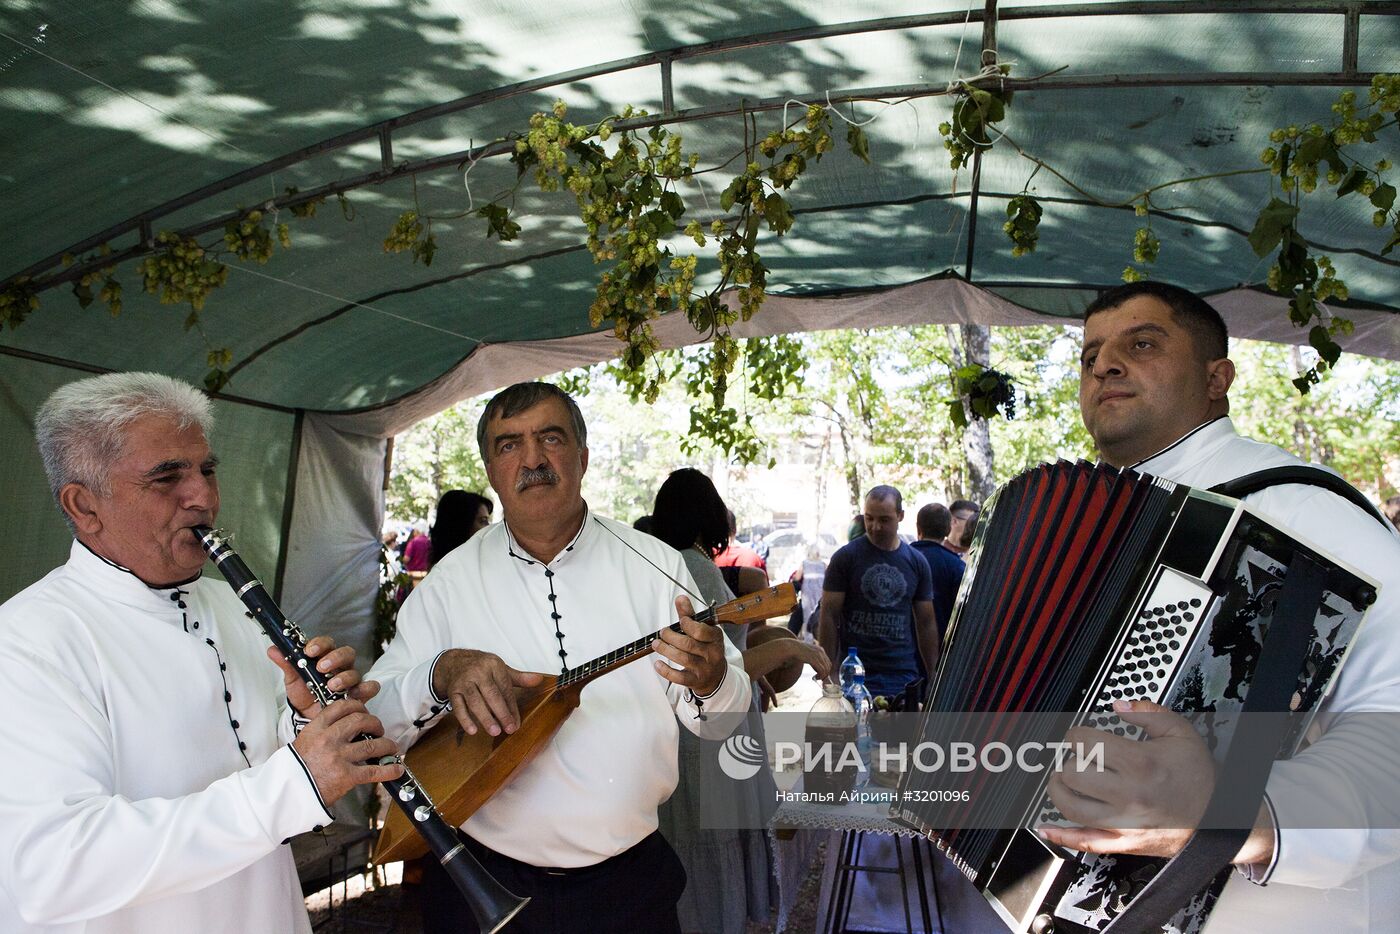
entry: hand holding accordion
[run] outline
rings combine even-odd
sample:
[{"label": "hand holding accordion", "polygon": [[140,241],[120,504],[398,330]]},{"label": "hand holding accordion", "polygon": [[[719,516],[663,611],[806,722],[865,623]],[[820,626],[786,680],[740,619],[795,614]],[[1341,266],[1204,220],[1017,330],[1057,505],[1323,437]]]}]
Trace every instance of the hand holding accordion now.
[{"label": "hand holding accordion", "polygon": [[1048,792],[1054,806],[1075,826],[1044,826],[1038,830],[1049,842],[1073,850],[1095,853],[1122,853],[1160,857],[1174,857],[1187,843],[1207,808],[1216,782],[1216,765],[1206,744],[1189,719],[1149,701],[1117,701],[1113,708],[1120,720],[1142,730],[1143,742],[1088,727],[1073,727],[1065,739],[1074,744],[1104,743],[1105,771],[1058,770],[1050,779]]}]

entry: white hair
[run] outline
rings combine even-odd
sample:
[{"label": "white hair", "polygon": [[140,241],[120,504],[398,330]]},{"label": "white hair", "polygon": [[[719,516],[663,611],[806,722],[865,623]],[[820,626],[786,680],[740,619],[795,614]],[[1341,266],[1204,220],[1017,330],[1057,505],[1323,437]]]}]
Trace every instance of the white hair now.
[{"label": "white hair", "polygon": [[110,468],[124,453],[125,430],[136,418],[151,415],[169,419],[182,431],[194,423],[208,436],[214,423],[209,399],[190,385],[161,374],[146,372],[122,372],[90,377],[59,387],[40,407],[35,418],[35,434],[49,484],[56,503],[64,486],[75,482],[103,497],[110,496]]}]

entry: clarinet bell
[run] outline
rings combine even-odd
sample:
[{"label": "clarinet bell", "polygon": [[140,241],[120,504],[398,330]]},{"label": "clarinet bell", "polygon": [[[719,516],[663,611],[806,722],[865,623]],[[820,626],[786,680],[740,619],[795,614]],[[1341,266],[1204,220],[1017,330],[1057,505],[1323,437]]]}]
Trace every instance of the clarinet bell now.
[{"label": "clarinet bell", "polygon": [[517,896],[498,882],[464,846],[460,845],[443,860],[443,867],[467,901],[482,934],[494,934],[508,924],[529,902],[530,898]]}]

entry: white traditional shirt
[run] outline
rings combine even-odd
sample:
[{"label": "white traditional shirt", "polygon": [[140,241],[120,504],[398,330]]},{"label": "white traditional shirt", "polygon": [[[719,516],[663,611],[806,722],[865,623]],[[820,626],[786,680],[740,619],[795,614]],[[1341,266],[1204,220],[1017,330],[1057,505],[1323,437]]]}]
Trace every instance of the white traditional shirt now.
[{"label": "white traditional shirt", "polygon": [[[1230,932],[1358,932],[1394,929],[1400,906],[1400,829],[1400,796],[1400,744],[1369,737],[1382,721],[1344,717],[1349,712],[1400,712],[1400,539],[1359,507],[1320,487],[1293,484],[1270,487],[1246,498],[1249,507],[1288,532],[1368,575],[1380,584],[1378,601],[1371,607],[1317,723],[1326,729],[1320,740],[1291,759],[1274,764],[1266,791],[1278,828],[1275,858],[1260,887],[1239,876],[1230,881],[1208,921],[1207,934]],[[1239,436],[1227,416],[1199,427],[1168,448],[1133,468],[1198,488],[1207,488],[1263,469],[1306,463],[1280,448]],[[1306,829],[1290,825],[1290,815],[1314,812],[1309,804],[1320,798],[1347,806],[1358,829]]]},{"label": "white traditional shirt", "polygon": [[259,630],[222,579],[199,579],[176,588],[154,589],[75,542],[67,563],[0,606],[0,742],[6,765],[0,772],[0,931],[12,934],[153,934],[157,932],[289,934],[311,930],[287,839],[330,819],[302,762],[283,742],[292,731],[280,671],[267,658]]},{"label": "white traditional shirt", "polygon": [[[432,697],[431,670],[440,653],[452,647],[495,653],[514,669],[555,674],[597,658],[675,622],[674,597],[697,589],[679,553],[658,540],[619,523],[588,514],[576,538],[547,565],[532,558],[513,538],[504,522],[490,526],[440,561],[404,604],[398,618],[397,635],[367,677],[381,681],[381,692],[368,705],[403,749],[442,714],[443,699]],[[488,848],[539,867],[590,866],[628,849],[657,829],[657,808],[674,790],[677,780],[677,719],[695,734],[709,739],[728,736],[749,706],[752,692],[738,650],[724,639],[728,668],[716,694],[703,700],[704,721],[686,691],[660,677],[647,657],[598,678],[582,690],[581,703],[544,748],[462,826],[465,831]]]}]

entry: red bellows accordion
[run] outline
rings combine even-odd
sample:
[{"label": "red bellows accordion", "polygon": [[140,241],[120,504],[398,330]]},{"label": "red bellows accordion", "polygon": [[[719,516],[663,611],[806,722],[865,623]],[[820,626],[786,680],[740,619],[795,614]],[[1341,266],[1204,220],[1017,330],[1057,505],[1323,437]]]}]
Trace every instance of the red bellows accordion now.
[{"label": "red bellows accordion", "polygon": [[[949,745],[949,722],[958,719],[961,740],[973,729],[975,745],[1003,744],[1014,750],[1045,727],[1034,715],[1068,713],[1072,720],[1133,737],[1136,732],[1111,714],[1114,699],[1149,700],[1182,712],[1210,711],[1216,722],[1209,740],[1218,763],[1227,755],[1231,739],[1230,716],[1245,706],[1284,584],[1295,561],[1312,562],[1316,601],[1298,617],[1313,631],[1305,660],[1277,680],[1293,713],[1279,747],[1283,757],[1297,750],[1310,713],[1327,694],[1375,592],[1375,584],[1273,525],[1241,502],[1128,470],[1063,461],[1029,470],[999,490],[983,516],[923,722],[919,743]],[[1034,834],[1033,827],[1062,820],[1044,792],[1052,770],[962,771],[906,767],[892,817],[928,835],[981,891],[1012,930],[1082,934],[1103,929],[1137,897],[1166,861],[1137,857],[1087,857],[1052,847]],[[1163,930],[1187,933],[1200,927],[1229,874],[1227,869],[1179,910]]]}]

